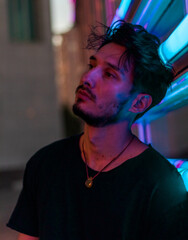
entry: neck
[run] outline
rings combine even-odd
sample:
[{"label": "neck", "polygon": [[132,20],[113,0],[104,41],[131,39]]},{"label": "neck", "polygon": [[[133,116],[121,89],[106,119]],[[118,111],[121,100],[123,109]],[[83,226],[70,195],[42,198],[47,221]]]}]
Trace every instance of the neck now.
[{"label": "neck", "polygon": [[[87,164],[92,168],[96,170],[99,170],[107,164],[117,155],[122,151],[125,146],[129,143],[133,136],[129,127],[128,124],[124,123],[118,123],[120,124],[116,124],[113,126],[108,126],[100,128],[93,127],[89,126],[86,124],[84,128],[84,133],[81,139],[81,148],[82,150],[82,145],[84,145],[84,150],[87,160]],[[116,160],[116,165],[120,160],[121,162],[121,158]],[[127,148],[125,152],[127,152],[129,148]]]}]

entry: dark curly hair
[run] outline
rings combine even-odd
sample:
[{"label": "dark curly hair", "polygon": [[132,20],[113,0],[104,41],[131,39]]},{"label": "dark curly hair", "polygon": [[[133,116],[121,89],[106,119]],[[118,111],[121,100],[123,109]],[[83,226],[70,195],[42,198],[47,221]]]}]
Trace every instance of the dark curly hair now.
[{"label": "dark curly hair", "polygon": [[168,65],[164,65],[158,54],[158,48],[160,44],[160,40],[155,36],[147,32],[142,26],[138,25],[134,25],[126,22],[122,20],[119,20],[110,27],[100,24],[100,25],[104,30],[104,34],[102,34],[98,31],[99,27],[91,27],[91,32],[88,38],[86,49],[92,49],[97,51],[105,45],[112,42],[120,45],[126,47],[125,51],[118,62],[122,64],[127,72],[131,63],[133,64],[133,72],[134,76],[133,89],[132,91],[137,91],[148,94],[152,97],[152,104],[145,112],[141,113],[136,116],[135,120],[139,118],[147,111],[152,107],[158,104],[164,97],[166,93],[167,89],[170,85],[172,81],[174,76],[172,67]]}]

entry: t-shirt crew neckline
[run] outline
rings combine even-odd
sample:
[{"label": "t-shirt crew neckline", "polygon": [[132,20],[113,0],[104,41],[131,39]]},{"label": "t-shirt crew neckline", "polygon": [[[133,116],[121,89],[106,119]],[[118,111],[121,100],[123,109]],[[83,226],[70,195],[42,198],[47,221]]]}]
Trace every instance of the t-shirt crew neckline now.
[{"label": "t-shirt crew neckline", "polygon": [[[154,149],[152,148],[151,144],[148,144],[148,148],[146,149],[140,154],[134,157],[128,159],[124,162],[118,166],[110,170],[101,172],[100,174],[106,174],[115,173],[115,172],[120,170],[125,167],[124,166],[128,165],[127,166],[134,161],[135,165],[139,160],[143,160],[144,158],[143,156],[152,150]],[[85,163],[83,159],[82,158],[81,154],[81,150],[79,146],[80,137],[84,134],[82,133],[78,136],[77,147],[76,145],[77,149],[77,150],[79,154],[79,158],[83,166],[84,165],[85,167]],[[100,172],[93,169],[87,165],[88,169],[91,173],[94,172],[92,173],[96,173]]]}]

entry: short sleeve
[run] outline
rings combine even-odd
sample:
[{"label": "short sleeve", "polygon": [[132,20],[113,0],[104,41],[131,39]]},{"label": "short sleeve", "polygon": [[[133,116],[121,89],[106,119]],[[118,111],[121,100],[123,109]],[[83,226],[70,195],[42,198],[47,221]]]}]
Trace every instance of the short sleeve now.
[{"label": "short sleeve", "polygon": [[34,159],[31,159],[27,164],[25,169],[23,183],[23,187],[14,210],[7,225],[9,227],[21,233],[27,234],[28,235],[37,237],[38,235],[38,226],[37,205],[37,193],[36,195],[37,189],[37,168]]}]

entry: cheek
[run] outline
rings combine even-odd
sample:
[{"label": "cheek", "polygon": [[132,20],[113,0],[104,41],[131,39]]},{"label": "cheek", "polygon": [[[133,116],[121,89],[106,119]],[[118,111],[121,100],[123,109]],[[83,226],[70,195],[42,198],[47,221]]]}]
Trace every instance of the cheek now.
[{"label": "cheek", "polygon": [[100,111],[104,113],[104,112],[115,111],[120,108],[118,107],[121,105],[117,100],[117,99],[112,100],[108,101],[106,98],[106,101],[102,102],[100,102],[97,106]]},{"label": "cheek", "polygon": [[124,93],[126,92],[110,91],[104,91],[99,93],[101,94],[99,96],[98,94],[97,108],[101,111],[109,111],[110,108],[113,111],[119,109],[121,105],[127,102],[128,96]]},{"label": "cheek", "polygon": [[117,96],[118,102],[122,103],[126,101],[127,101],[128,97],[129,99],[128,93],[127,95],[124,93],[119,93]]}]

